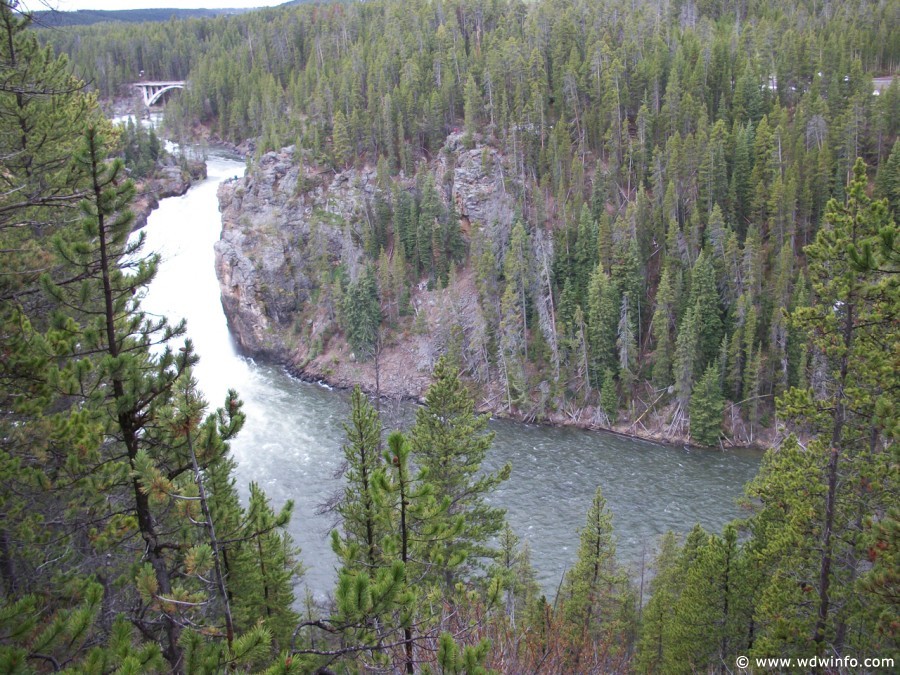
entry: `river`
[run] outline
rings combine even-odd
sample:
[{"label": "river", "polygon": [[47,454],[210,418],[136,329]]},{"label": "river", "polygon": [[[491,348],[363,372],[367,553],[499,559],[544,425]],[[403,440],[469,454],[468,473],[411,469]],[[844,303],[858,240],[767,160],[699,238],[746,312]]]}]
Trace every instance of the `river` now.
[{"label": "river", "polygon": [[[316,508],[341,486],[333,475],[341,461],[342,427],[349,410],[347,394],[293,379],[282,369],[239,356],[227,329],[214,268],[213,245],[222,230],[216,193],[219,182],[244,173],[244,162],[215,155],[208,160],[208,178],[192,187],[185,196],[165,199],[147,220],[147,251],[159,251],[163,261],[142,305],[146,311],[188,321],[188,332],[201,358],[194,374],[211,405],[221,405],[228,387],[237,389],[245,403],[247,423],[231,448],[237,463],[236,480],[242,498],[246,498],[251,480],[261,485],[277,507],[292,498],[296,505],[289,530],[302,552],[305,585],[318,599],[330,592],[336,576],[328,532],[333,524],[329,516],[316,515]],[[744,484],[757,473],[761,456],[756,450],[717,452],[667,447],[599,432],[544,427],[492,420],[490,427],[497,434],[487,461],[488,469],[512,463],[511,477],[496,494],[493,502],[508,509],[508,519],[518,535],[528,540],[539,581],[551,596],[578,549],[578,532],[597,486],[601,485],[613,515],[620,560],[637,572],[645,550],[648,558],[658,536],[670,529],[683,533],[697,522],[713,532],[741,513],[736,503]],[[394,420],[410,420],[412,406],[390,404]]]}]

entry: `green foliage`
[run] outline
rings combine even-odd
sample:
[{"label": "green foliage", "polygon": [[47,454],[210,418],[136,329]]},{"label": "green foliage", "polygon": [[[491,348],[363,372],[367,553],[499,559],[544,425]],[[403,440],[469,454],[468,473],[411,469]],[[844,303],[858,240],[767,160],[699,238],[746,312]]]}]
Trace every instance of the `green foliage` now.
[{"label": "green foliage", "polygon": [[378,477],[382,469],[381,444],[381,424],[377,413],[357,386],[353,391],[351,399],[351,420],[345,427],[348,441],[344,448],[346,467],[344,474],[347,486],[336,509],[342,520],[343,538],[339,537],[337,531],[333,531],[333,547],[345,566],[351,569],[375,569],[381,563],[383,534],[386,527],[378,485]]},{"label": "green foliage", "polygon": [[[720,431],[722,395],[740,404],[744,443],[772,413],[798,437],[771,451],[755,484],[746,544],[729,528],[721,538],[692,533],[676,559],[667,543],[637,658],[655,673],[718,668],[745,647],[761,655],[892,653],[896,648],[895,536],[896,334],[897,84],[872,99],[870,74],[890,71],[898,59],[895,6],[885,2],[859,12],[859,3],[750,3],[734,12],[718,3],[634,4],[624,16],[611,2],[456,3],[380,0],[334,8],[289,6],[235,17],[42,33],[103,96],[111,96],[143,69],[150,78],[190,79],[191,86],[167,105],[168,123],[180,134],[198,123],[236,143],[254,136],[260,152],[298,141],[307,161],[339,167],[379,163],[379,183],[362,241],[370,260],[352,285],[337,279],[358,262],[322,257],[314,280],[337,309],[349,344],[362,360],[377,350],[382,309],[401,331],[409,281],[425,276],[435,288],[449,285],[471,242],[484,329],[482,379],[501,383],[509,411],[599,403],[613,422],[619,392],[639,405],[645,359],[652,348],[655,386],[675,385],[674,426],[690,411],[692,437],[711,444]],[[264,667],[290,637],[293,554],[279,530],[290,510],[275,513],[256,489],[246,511],[236,502],[226,445],[242,421],[235,398],[211,417],[191,393],[192,348],[148,350],[179,337],[181,328],[141,315],[138,300],[157,263],[127,242],[131,191],[118,162],[106,166],[108,128],[63,59],[42,48],[7,0],[0,1],[0,155],[3,159],[0,224],[4,269],[0,279],[0,476],[15,477],[0,494],[4,626],[15,611],[27,617],[5,643],[9,670],[39,645],[75,669],[134,672],[181,664],[188,673]],[[378,420],[358,400],[351,424],[349,485],[370,470],[368,487],[348,494],[332,639],[362,651],[344,659],[350,670],[409,666],[407,646],[426,639],[446,672],[476,671],[489,658],[485,649],[444,639],[423,607],[439,606],[435,582],[413,590],[412,581],[440,568],[446,578],[476,578],[461,560],[499,535],[503,553],[516,549],[495,519],[472,517],[453,497],[479,485],[483,426],[462,414],[454,447],[471,448],[476,462],[441,449],[459,472],[429,469],[425,445],[394,438],[385,463]],[[519,212],[503,222],[472,223],[472,242],[465,241],[455,214],[453,148],[439,155],[453,126],[462,122],[468,145],[477,137],[492,193],[509,195]],[[126,166],[139,175],[159,148],[136,128],[122,134]],[[88,574],[107,559],[103,581],[124,617],[95,619]],[[332,661],[283,654],[271,672],[326,667]],[[511,552],[487,587],[503,576],[517,604]],[[222,636],[229,597],[239,635]],[[596,656],[611,635],[591,625]],[[584,614],[573,593],[566,611]],[[390,193],[386,175],[403,171]],[[392,663],[383,643],[403,654]],[[857,155],[878,169],[868,176]]]},{"label": "green foliage", "polygon": [[527,345],[526,316],[522,309],[522,293],[517,291],[515,282],[507,282],[500,304],[500,316],[498,354],[498,361],[506,392],[507,409],[512,410],[513,406],[525,400],[526,392],[526,381],[525,368]]},{"label": "green foliage", "polygon": [[133,178],[143,178],[151,176],[156,169],[157,161],[162,157],[163,149],[157,136],[152,128],[145,128],[141,123],[135,124],[134,119],[130,116],[126,123],[119,126],[120,134],[117,144],[123,157],[125,165]]},{"label": "green foliage", "polygon": [[694,368],[696,373],[704,371],[717,357],[723,334],[719,303],[719,297],[713,265],[707,254],[702,252],[696,262],[691,273],[691,290],[689,306],[694,308],[694,319],[698,333]]},{"label": "green foliage", "polygon": [[278,513],[274,511],[265,494],[256,483],[251,483],[249,503],[244,512],[239,532],[240,540],[228,560],[229,591],[232,597],[236,625],[239,630],[248,630],[259,624],[268,630],[273,647],[277,651],[289,647],[298,618],[294,610],[294,586],[303,569],[297,561],[299,552],[284,529],[291,518],[293,503],[289,500]]},{"label": "green foliage", "polygon": [[621,302],[619,292],[615,283],[602,268],[599,263],[592,276],[588,292],[588,317],[592,380],[598,389],[604,385],[606,371],[615,373],[619,363],[616,357],[616,340]]},{"label": "green foliage", "polygon": [[142,255],[143,236],[131,238],[133,185],[123,177],[123,160],[109,161],[111,128],[68,72],[66,61],[41,50],[7,1],[0,5],[1,50],[0,133],[7,189],[0,201],[0,240],[18,253],[5,263],[0,302],[4,354],[0,387],[0,468],[18,487],[4,479],[0,493],[4,632],[2,655],[8,669],[65,668],[74,672],[158,672],[181,667],[196,656],[210,671],[265,662],[271,640],[263,627],[246,626],[242,636],[233,633],[221,561],[225,552],[215,528],[230,539],[243,515],[236,499],[206,493],[207,484],[230,485],[227,443],[244,423],[237,395],[231,392],[224,408],[208,417],[189,370],[197,358],[189,341],[176,351],[172,345],[185,328],[142,313],[139,300],[156,273],[158,257]]},{"label": "green foliage", "polygon": [[[606,0],[594,4],[554,0],[522,4],[504,1],[475,6],[464,0],[453,13],[424,1],[380,0],[343,6],[337,14],[297,5],[229,17],[137,25],[111,25],[42,33],[103,96],[112,96],[144,69],[147,77],[187,79],[192,85],[167,104],[167,123],[180,135],[201,124],[235,144],[254,137],[259,152],[298,143],[305,165],[378,166],[378,189],[367,211],[362,242],[370,260],[402,247],[404,268],[380,298],[394,329],[406,330],[398,303],[411,284],[427,276],[430,289],[444,287],[481,229],[488,233],[490,254],[505,268],[511,250],[517,269],[488,292],[479,290],[488,333],[476,379],[502,381],[507,409],[536,413],[572,404],[593,405],[607,367],[614,369],[626,395],[638,394],[650,369],[620,371],[619,329],[622,296],[626,296],[638,364],[654,350],[654,386],[676,385],[682,409],[688,405],[690,388],[716,356],[726,333],[736,358],[728,366],[726,396],[737,402],[756,392],[740,410],[747,425],[735,424],[736,442],[751,442],[761,421],[771,418],[773,397],[787,389],[796,355],[785,359],[786,329],[780,310],[796,288],[805,263],[798,249],[816,236],[829,198],[842,195],[855,157],[860,154],[877,169],[877,194],[888,197],[895,173],[898,87],[872,99],[868,75],[891,71],[898,48],[890,33],[897,21],[888,3],[862,13],[845,0],[814,6],[797,22],[797,4],[752,3],[735,14],[711,2],[696,3],[685,15],[640,1],[623,16]],[[515,216],[488,208],[467,239],[454,212],[468,196],[456,184],[485,180],[485,198],[509,196]],[[686,310],[694,310],[696,363],[674,362]],[[655,321],[644,297],[655,298],[666,273],[673,300],[662,303],[669,322]],[[750,351],[732,339],[752,304],[758,320]],[[470,147],[481,159],[476,173],[456,174]],[[332,267],[320,266],[310,280],[321,289],[330,288]],[[593,282],[597,267],[607,275],[606,298]],[[465,143],[447,142],[452,131],[462,129]],[[584,322],[576,327],[573,316],[580,305]],[[355,350],[367,353],[364,332]],[[540,229],[552,244],[533,235]]]},{"label": "green foliage", "polygon": [[722,537],[710,536],[698,549],[688,570],[675,612],[673,631],[675,640],[672,649],[673,661],[677,664],[676,671],[691,672],[707,664],[733,662],[737,656],[745,654],[754,639],[756,626],[753,621],[754,577],[747,567],[753,563],[737,543],[737,530],[729,524],[725,529]]},{"label": "green foliage", "polygon": [[490,642],[486,639],[475,646],[458,645],[451,634],[444,632],[440,637],[437,656],[438,668],[435,672],[441,675],[487,675],[489,671],[482,666],[490,650]]},{"label": "green foliage", "polygon": [[881,198],[887,199],[889,207],[893,214],[895,219],[900,211],[900,140],[896,141],[886,162],[879,168],[876,183],[876,188]]},{"label": "green foliage", "polygon": [[652,566],[654,574],[649,586],[650,598],[643,609],[639,639],[636,649],[636,666],[641,672],[654,673],[668,672],[665,660],[669,657],[672,640],[672,611],[683,588],[683,570],[679,569],[680,548],[674,534],[670,530],[661,538]]},{"label": "green foliage", "polygon": [[655,340],[655,350],[653,356],[653,382],[657,387],[668,386],[671,382],[672,360],[673,347],[672,342],[672,329],[675,311],[674,294],[671,284],[668,268],[663,271],[657,291],[656,300],[656,308],[653,315],[653,333]]},{"label": "green foliage", "polygon": [[505,612],[514,627],[520,616],[528,620],[528,612],[538,598],[540,589],[536,579],[536,574],[531,562],[529,544],[520,545],[520,540],[507,522],[498,538],[499,548],[496,566],[493,572],[502,581],[505,594]]},{"label": "green foliage", "polygon": [[695,364],[697,360],[697,347],[699,340],[699,330],[696,316],[695,307],[689,307],[685,313],[679,325],[678,335],[676,340],[675,355],[673,368],[675,383],[675,391],[679,402],[682,407],[686,406],[690,399],[694,384],[695,376]]},{"label": "green foliage", "polygon": [[[472,405],[459,382],[457,373],[441,361],[436,369],[435,380],[411,433],[411,443],[399,431],[389,434],[386,451],[381,452],[381,429],[377,414],[357,387],[352,395],[351,420],[347,427],[345,488],[334,506],[342,521],[342,528],[332,533],[333,546],[342,563],[335,595],[336,609],[328,623],[340,632],[342,643],[354,646],[345,653],[347,663],[383,665],[393,662],[409,673],[418,660],[421,641],[436,640],[440,623],[432,603],[464,601],[456,596],[459,580],[473,585],[486,579],[473,573],[480,557],[494,553],[488,545],[504,525],[503,511],[486,505],[483,497],[508,475],[508,468],[499,475],[477,476],[491,437],[481,433],[487,420],[473,416]],[[484,589],[485,602],[496,604],[501,587],[488,579]],[[466,597],[472,600],[482,594],[474,589]],[[396,653],[387,644],[403,645]]]},{"label": "green foliage", "polygon": [[486,430],[489,417],[475,415],[473,400],[461,381],[458,370],[441,357],[436,364],[432,376],[434,381],[426,393],[424,406],[417,411],[416,421],[410,432],[410,442],[417,464],[425,471],[434,490],[435,500],[447,502],[447,516],[461,519],[461,530],[450,540],[436,542],[427,558],[433,562],[431,573],[450,590],[459,579],[472,580],[475,571],[484,566],[483,559],[497,555],[492,543],[503,529],[505,510],[489,505],[487,501],[498,485],[509,477],[510,469],[508,465],[498,472],[481,475],[481,467],[494,436]]},{"label": "green foliage", "polygon": [[352,147],[346,117],[343,111],[339,110],[335,112],[332,125],[334,162],[336,167],[340,169],[346,168],[352,157]]},{"label": "green foliage", "polygon": [[714,446],[718,445],[722,429],[722,418],[724,410],[724,400],[721,390],[721,377],[717,363],[712,362],[693,391],[690,400],[690,437],[699,444],[706,446]]},{"label": "green foliage", "polygon": [[617,418],[619,406],[619,396],[614,374],[612,370],[607,368],[604,375],[600,398],[601,407],[609,421],[610,425],[615,424]]},{"label": "green foliage", "polygon": [[894,603],[861,584],[856,571],[868,558],[866,524],[884,517],[896,485],[896,468],[893,460],[896,431],[893,395],[897,372],[882,340],[896,340],[896,328],[889,318],[898,305],[897,284],[881,243],[883,233],[897,231],[885,202],[872,202],[866,194],[865,167],[861,160],[856,163],[846,205],[833,200],[827,206],[827,224],[807,248],[809,280],[816,299],[813,304],[796,308],[790,321],[809,337],[818,386],[792,389],[777,402],[781,416],[814,437],[802,447],[794,437],[767,453],[761,473],[748,490],[759,502],[750,524],[765,580],[755,613],[762,627],[753,648],[760,653],[797,654],[804,650],[825,653],[896,649],[896,634],[875,629],[879,618]]},{"label": "green foliage", "polygon": [[[578,649],[583,649],[595,641],[614,650],[627,650],[634,631],[634,599],[628,576],[615,559],[616,547],[611,516],[599,486],[588,511],[586,524],[580,535],[580,543],[575,564],[566,574],[560,592],[561,612],[566,631]],[[571,666],[577,670],[578,655]]]},{"label": "green foliage", "polygon": [[382,316],[377,283],[373,267],[369,264],[355,281],[350,284],[343,298],[342,311],[342,322],[348,342],[359,359],[367,359],[373,354],[377,346],[378,334]]}]

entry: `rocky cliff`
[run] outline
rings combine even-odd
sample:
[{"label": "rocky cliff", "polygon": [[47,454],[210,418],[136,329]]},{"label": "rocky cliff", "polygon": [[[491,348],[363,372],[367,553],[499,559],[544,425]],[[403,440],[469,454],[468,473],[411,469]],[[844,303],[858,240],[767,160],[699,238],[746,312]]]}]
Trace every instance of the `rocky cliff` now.
[{"label": "rocky cliff", "polygon": [[[299,160],[295,147],[264,155],[246,177],[221,185],[219,195],[223,224],[221,240],[216,244],[216,267],[222,289],[222,302],[234,337],[243,352],[287,364],[296,374],[346,387],[356,383],[394,397],[419,398],[427,386],[433,364],[452,339],[453,326],[461,326],[463,337],[484,335],[484,321],[477,303],[472,271],[462,265],[447,287],[436,291],[425,279],[412,285],[408,316],[399,318],[383,336],[376,371],[374,358],[362,359],[352,352],[340,333],[337,321],[336,277],[340,272],[346,281],[356,280],[365,262],[365,231],[374,216],[376,191],[388,189],[415,190],[415,180],[401,176],[379,183],[374,167],[355,168],[336,173]],[[498,257],[508,237],[514,214],[514,199],[501,155],[489,148],[465,149],[458,135],[452,135],[439,156],[419,170],[431,172],[447,210],[459,217],[464,239],[471,236],[473,228],[478,227]],[[464,348],[475,349],[470,340],[464,339]]]},{"label": "rocky cliff", "polygon": [[[478,409],[519,419],[610,430],[670,442],[689,442],[684,427],[670,427],[671,409],[652,400],[621,413],[618,424],[611,426],[595,400],[577,402],[564,391],[569,385],[553,378],[551,365],[528,365],[528,393],[512,405],[496,356],[499,307],[482,306],[476,284],[478,251],[490,248],[499,274],[508,245],[521,188],[509,161],[488,145],[467,149],[459,135],[450,135],[441,153],[419,167],[417,179],[401,176],[379,178],[374,167],[365,166],[337,172],[317,166],[292,147],[263,155],[246,177],[223,184],[218,192],[223,228],[216,246],[216,268],[222,291],[222,301],[232,334],[243,353],[286,365],[295,375],[344,387],[356,385],[389,397],[420,399],[427,388],[434,363],[441,354],[453,353],[476,392]],[[415,281],[403,274],[405,312],[381,298],[384,316],[376,354],[356,355],[342,335],[340,310],[343,292],[375,258],[366,241],[378,216],[378,196],[420,190],[424,176],[433,179],[446,213],[457,220],[470,253],[464,263],[456,266],[445,286],[426,276]],[[538,305],[529,330],[533,339],[550,349],[553,322]],[[397,254],[392,245],[377,261],[380,287],[392,285],[391,261]],[[534,232],[532,259],[553,253],[549,235]],[[533,279],[532,294],[543,282]]]}]

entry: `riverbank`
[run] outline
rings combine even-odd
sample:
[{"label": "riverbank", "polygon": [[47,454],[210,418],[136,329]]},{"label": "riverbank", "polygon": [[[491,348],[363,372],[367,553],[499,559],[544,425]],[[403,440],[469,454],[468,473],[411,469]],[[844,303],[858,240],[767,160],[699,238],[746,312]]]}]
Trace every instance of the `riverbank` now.
[{"label": "riverbank", "polygon": [[[177,158],[170,152],[161,152],[151,175],[135,179],[136,194],[131,206],[134,217],[133,230],[138,230],[146,226],[150,213],[159,207],[160,200],[170,197],[183,196],[192,186],[195,181],[207,178],[207,169],[205,160],[183,157]],[[138,100],[120,99],[104,102],[103,107],[106,115],[116,124],[124,124],[129,121],[137,120],[139,125],[157,130],[162,128],[162,114],[159,110],[151,111],[149,116]],[[170,140],[162,136],[168,148],[175,147]]]},{"label": "riverbank", "polygon": [[[560,339],[551,316],[532,318],[525,327],[533,356],[522,360],[516,382],[504,375],[489,326],[498,334],[496,308],[482,302],[474,255],[454,267],[444,288],[421,279],[411,284],[406,270],[395,270],[388,251],[374,265],[365,238],[377,216],[378,180],[374,167],[364,166],[336,173],[297,159],[293,146],[263,155],[245,177],[219,185],[218,194],[223,230],[214,250],[223,306],[233,340],[245,355],[286,366],[294,376],[340,388],[362,387],[365,391],[397,400],[421,401],[431,382],[430,373],[440,355],[451,354],[470,387],[480,412],[520,422],[612,432],[620,435],[679,446],[692,445],[686,413],[670,391],[655,391],[649,382],[637,382],[621,393],[617,414],[612,422],[600,406],[600,392],[585,377],[579,363],[554,364],[549,339]],[[498,243],[509,237],[516,208],[514,183],[502,169],[503,157],[491,146],[466,147],[457,135],[451,135],[441,156],[420,169],[442,187],[442,201],[454,205],[464,236]],[[377,349],[365,355],[354,353],[345,336],[342,298],[368,268],[378,275],[382,318]],[[732,404],[723,414],[723,432],[718,448],[767,447],[775,439],[774,429],[750,428]],[[392,178],[397,194],[416,190],[416,179],[400,176]],[[452,165],[453,182],[440,183]],[[550,243],[544,241],[533,253],[547,252]]]},{"label": "riverbank", "polygon": [[[689,447],[712,451],[730,449],[750,449],[763,451],[774,443],[775,431],[770,428],[757,430],[752,441],[739,442],[723,435],[718,449],[695,445],[686,430],[676,431],[662,421],[674,414],[672,403],[656,407],[638,404],[634,414],[627,414],[614,425],[604,424],[605,416],[598,407],[587,405],[575,408],[551,411],[540,417],[515,408],[506,408],[492,404],[491,397],[469,379],[468,384],[476,397],[476,412],[499,419],[554,428],[569,428],[608,433],[625,438],[647,441],[675,447]],[[273,359],[270,353],[244,354],[248,356],[283,367],[293,377],[304,382],[326,385],[331,388],[346,391],[358,386],[369,396],[377,396],[387,400],[424,404],[426,391],[432,380],[420,374],[399,376],[396,370],[385,366],[384,360],[394,361],[398,354],[385,355],[378,368],[380,372],[377,385],[374,363],[352,362],[330,367],[317,359],[304,364],[288,359]],[[726,417],[733,417],[730,404],[726,410]],[[402,382],[411,385],[406,388],[397,385]]]},{"label": "riverbank", "polygon": [[[211,155],[208,161],[209,179],[195,184],[184,197],[163,201],[146,228],[146,250],[160,252],[160,268],[141,306],[145,311],[187,322],[187,334],[201,358],[193,372],[210,406],[221,405],[228,389],[238,390],[247,417],[243,430],[229,443],[236,464],[236,487],[242,499],[248,499],[251,482],[263,486],[276,509],[292,499],[295,515],[288,526],[306,568],[304,583],[317,599],[323,599],[335,583],[335,561],[328,534],[333,527],[332,517],[318,510],[343,484],[333,477],[342,463],[349,409],[348,397],[337,390],[302,382],[269,362],[238,357],[220,302],[221,288],[214,270],[213,244],[220,239],[222,226],[216,194],[219,184],[242,172],[244,163]],[[614,515],[620,562],[637,570],[660,533],[670,530],[684,534],[696,523],[713,532],[743,513],[734,501],[742,495],[742,486],[758,472],[760,453],[736,449],[725,453],[664,446],[611,434],[497,420],[489,426],[496,435],[484,469],[494,471],[509,463],[514,467],[509,480],[500,485],[492,502],[507,510],[507,518],[517,535],[528,541],[539,584],[549,598],[555,593],[561,574],[572,566],[586,512],[599,484]],[[415,415],[411,404],[384,404],[381,409],[407,421]],[[290,363],[286,351],[277,363]]]}]

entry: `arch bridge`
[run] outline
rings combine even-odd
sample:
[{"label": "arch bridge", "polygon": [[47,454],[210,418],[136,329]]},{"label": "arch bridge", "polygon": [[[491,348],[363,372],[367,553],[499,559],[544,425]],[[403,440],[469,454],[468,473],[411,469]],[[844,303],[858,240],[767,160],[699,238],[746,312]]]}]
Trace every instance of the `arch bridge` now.
[{"label": "arch bridge", "polygon": [[149,108],[159,101],[162,96],[167,92],[176,89],[184,89],[186,84],[185,81],[154,81],[152,82],[142,82],[134,83],[133,86],[141,91],[144,104]]}]

